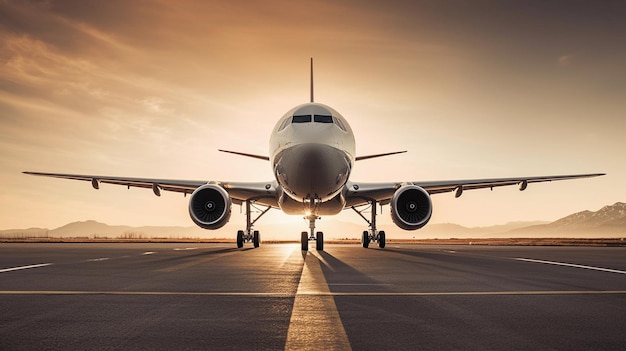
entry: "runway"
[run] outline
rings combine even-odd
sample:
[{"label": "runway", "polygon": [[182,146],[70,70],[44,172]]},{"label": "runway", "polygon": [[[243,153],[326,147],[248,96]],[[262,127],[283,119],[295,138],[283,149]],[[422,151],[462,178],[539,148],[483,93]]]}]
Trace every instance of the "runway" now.
[{"label": "runway", "polygon": [[233,249],[234,244],[0,244],[0,350],[67,349],[102,350],[277,350],[281,349],[358,350],[402,349],[413,350],[590,350],[623,350],[626,341],[626,248],[560,247],[519,247],[404,245],[391,244],[385,249],[364,249],[356,245],[326,245],[326,251],[302,253],[298,244],[268,244],[256,249]]}]

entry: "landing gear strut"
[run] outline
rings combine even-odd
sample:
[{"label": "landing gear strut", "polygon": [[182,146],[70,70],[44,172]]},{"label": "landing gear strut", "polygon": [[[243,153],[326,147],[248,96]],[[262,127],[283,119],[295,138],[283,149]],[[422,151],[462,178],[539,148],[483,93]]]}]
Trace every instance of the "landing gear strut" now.
[{"label": "landing gear strut", "polygon": [[316,241],[316,250],[320,251],[324,251],[324,236],[323,232],[319,232],[315,233],[315,221],[320,218],[315,215],[309,215],[303,218],[309,220],[310,236],[305,230],[301,234],[301,250],[306,251],[308,250],[308,241]]},{"label": "landing gear strut", "polygon": [[245,242],[252,242],[254,247],[257,248],[260,246],[261,241],[260,236],[260,232],[257,230],[252,231],[254,223],[255,223],[266,213],[272,208],[268,207],[260,212],[261,213],[252,220],[251,211],[252,206],[251,201],[245,201],[246,209],[246,230],[239,230],[237,233],[237,247],[242,248]]},{"label": "landing gear strut", "polygon": [[[384,231],[378,231],[376,225],[377,205],[377,201],[374,200],[370,202],[370,207],[364,209],[359,211],[354,206],[350,207],[362,218],[369,224],[369,230],[363,231],[361,239],[361,243],[364,248],[368,248],[371,241],[378,242],[379,248],[384,248],[386,244],[386,235]],[[371,208],[371,218],[369,221],[362,213],[369,208]]]}]

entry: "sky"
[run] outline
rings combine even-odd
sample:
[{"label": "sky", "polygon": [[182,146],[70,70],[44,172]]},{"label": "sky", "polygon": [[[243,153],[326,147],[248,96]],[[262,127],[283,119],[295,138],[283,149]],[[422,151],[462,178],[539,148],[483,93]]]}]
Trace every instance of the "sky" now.
[{"label": "sky", "polygon": [[[0,1],[0,220],[0,229],[39,227],[55,228],[76,220],[91,220],[124,225],[193,225],[187,211],[188,199],[177,193],[164,193],[159,199],[149,190],[102,185],[96,192],[89,183],[26,176],[21,171],[34,171],[140,177],[237,181],[263,181],[273,179],[268,162],[219,153],[218,148],[267,155],[270,131],[284,112],[309,100],[309,57],[315,57],[315,100],[333,107],[349,121],[355,133],[359,155],[408,149],[406,154],[358,162],[350,180],[365,181],[414,181],[607,172],[605,177],[531,185],[522,193],[514,187],[466,192],[457,200],[452,193],[432,196],[434,211],[431,223],[455,223],[467,226],[485,226],[513,221],[554,220],[581,210],[594,210],[626,199],[624,154],[626,143],[626,4],[622,1],[352,1],[330,0],[304,1],[90,1]],[[258,223],[282,223],[295,233],[307,228],[303,219],[272,211]],[[323,222],[344,221],[366,224],[348,211]],[[380,218],[381,229],[393,229],[387,207]],[[231,221],[245,222],[237,206]],[[397,237],[417,234],[398,230]]]}]

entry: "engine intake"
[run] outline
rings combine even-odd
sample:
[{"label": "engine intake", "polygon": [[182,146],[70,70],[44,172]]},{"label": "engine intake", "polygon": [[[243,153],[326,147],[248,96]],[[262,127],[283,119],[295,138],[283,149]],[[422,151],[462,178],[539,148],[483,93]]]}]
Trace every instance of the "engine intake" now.
[{"label": "engine intake", "polygon": [[198,188],[191,194],[189,205],[189,211],[191,218],[195,224],[204,229],[218,229],[224,226],[230,220],[232,202],[227,192],[220,186],[212,184],[207,184]]},{"label": "engine intake", "polygon": [[405,230],[415,230],[421,228],[427,224],[431,217],[432,213],[432,202],[427,191],[420,187],[413,185],[405,185],[396,190],[390,202],[391,210],[391,216],[394,223],[399,227]]}]

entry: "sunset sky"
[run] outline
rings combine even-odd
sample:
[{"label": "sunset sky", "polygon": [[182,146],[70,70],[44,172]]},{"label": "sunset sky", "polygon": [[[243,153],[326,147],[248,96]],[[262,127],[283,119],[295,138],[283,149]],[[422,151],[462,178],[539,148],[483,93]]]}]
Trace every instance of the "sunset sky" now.
[{"label": "sunset sky", "polygon": [[[150,190],[132,189],[103,184],[96,192],[89,183],[25,176],[21,171],[33,171],[185,179],[260,181],[273,179],[268,162],[219,153],[218,148],[268,155],[269,133],[278,119],[291,107],[308,101],[309,57],[315,57],[315,100],[331,106],[347,118],[355,132],[358,155],[408,149],[406,154],[358,162],[350,179],[362,181],[403,181],[547,175],[606,172],[606,177],[533,185],[521,193],[515,187],[466,192],[457,200],[453,194],[433,195],[434,211],[431,223],[452,222],[471,227],[527,220],[554,220],[579,210],[595,210],[626,198],[626,3],[622,1],[290,1],[275,0],[251,1],[0,1],[0,229],[39,227],[55,228],[72,221],[92,219],[111,224],[193,226],[187,211],[187,198],[171,192],[156,198]],[[294,236],[307,226],[303,220],[274,212],[258,222],[291,225]],[[335,219],[361,223],[356,214],[345,212]],[[386,207],[380,225],[393,229]],[[245,223],[236,206],[231,221]],[[398,230],[396,237],[419,235]],[[331,218],[322,219],[331,231]]]}]

